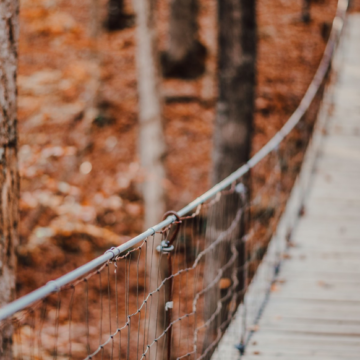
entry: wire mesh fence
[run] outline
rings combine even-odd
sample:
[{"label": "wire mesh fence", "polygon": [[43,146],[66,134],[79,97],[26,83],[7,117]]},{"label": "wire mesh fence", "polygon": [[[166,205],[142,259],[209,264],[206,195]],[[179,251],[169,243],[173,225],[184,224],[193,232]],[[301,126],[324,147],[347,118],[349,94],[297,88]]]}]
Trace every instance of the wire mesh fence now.
[{"label": "wire mesh fence", "polygon": [[298,153],[305,144],[302,130],[296,135],[289,143],[302,141],[301,149],[296,146],[294,152],[277,150],[268,155],[267,160],[260,164],[256,176],[246,175],[201,205],[190,215],[177,218],[173,223],[121,254],[80,278],[58,289],[43,299],[2,322],[2,327],[13,331],[13,359],[45,359],[49,358],[68,359],[182,359],[209,359],[227,326],[230,322],[266,250],[267,245],[274,231],[287,196],[281,189],[281,184],[292,179],[299,165],[296,159]]},{"label": "wire mesh fence", "polygon": [[[313,82],[296,112],[282,130],[243,167],[178,213],[166,212],[164,221],[121,247],[108,250],[105,255],[84,270],[74,273],[61,282],[55,281],[49,284],[41,294],[0,312],[0,333],[3,337],[0,341],[6,351],[3,358],[26,359],[182,359],[209,359],[238,308],[274,233],[293,183],[300,168],[303,155],[309,140],[320,102],[328,69],[341,26],[335,24],[344,18],[347,1],[340,0],[338,13],[323,60]],[[283,255],[279,250],[274,265],[274,275]],[[12,342],[11,346],[4,346],[4,340]],[[243,323],[245,335],[249,324]],[[291,135],[284,140],[291,130]]]},{"label": "wire mesh fence", "polygon": [[[254,272],[270,232],[266,231],[263,224],[271,227],[280,210],[279,206],[280,196],[276,191],[270,196],[271,189],[277,188],[279,166],[275,165],[271,179],[251,202],[247,201],[248,191],[243,182],[234,183],[230,188],[220,193],[208,202],[199,206],[193,214],[178,219],[163,230],[145,239],[141,244],[114,258],[83,277],[63,287],[2,324],[13,328],[14,358],[70,358],[74,359],[107,358],[140,359],[145,358],[161,359],[169,358],[205,358],[210,354],[230,320],[242,298],[249,277]],[[253,235],[246,231],[247,226],[253,229]],[[260,212],[250,221],[251,213]]]}]

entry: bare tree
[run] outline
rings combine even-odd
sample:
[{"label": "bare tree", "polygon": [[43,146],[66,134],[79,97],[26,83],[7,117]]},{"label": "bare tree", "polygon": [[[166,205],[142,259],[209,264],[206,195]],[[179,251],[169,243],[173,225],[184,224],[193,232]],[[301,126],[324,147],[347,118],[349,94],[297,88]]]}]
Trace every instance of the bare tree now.
[{"label": "bare tree", "polygon": [[[15,299],[15,281],[16,259],[15,251],[18,243],[17,225],[18,221],[18,203],[19,185],[17,163],[17,150],[16,85],[17,63],[17,42],[19,25],[18,21],[19,5],[17,0],[1,0],[0,5],[0,99],[0,141],[0,154],[1,158],[0,167],[0,188],[1,192],[0,203],[0,297],[0,307]],[[10,325],[0,330],[0,359],[12,359],[12,327]]]},{"label": "bare tree", "polygon": [[[213,164],[212,181],[214,185],[232,173],[247,161],[250,157],[254,110],[256,59],[256,15],[255,0],[218,0],[218,23],[219,27],[218,44],[218,98],[215,123],[214,136]],[[230,198],[224,198],[221,210],[222,214],[214,214],[210,222],[215,229],[212,233],[219,233],[224,225],[222,217],[234,218],[237,204]],[[210,283],[212,279],[216,276],[215,271],[223,266],[216,251],[206,259],[206,283]],[[220,295],[220,289],[214,289],[208,292],[206,301],[207,318],[214,312]],[[242,220],[239,224],[237,236],[238,240],[236,246],[239,253],[239,262],[236,266],[240,267],[244,251],[241,239],[244,229]],[[204,347],[208,346],[216,335],[214,328],[208,330]],[[242,273],[238,273],[239,286],[238,291],[242,290]],[[222,249],[223,252],[230,251],[230,249]],[[214,240],[210,238],[210,242]]]},{"label": "bare tree", "polygon": [[312,0],[302,0],[302,21],[306,23],[309,23],[311,19],[310,11],[311,1]]},{"label": "bare tree", "polygon": [[[137,23],[137,54],[136,54],[138,74],[139,118],[140,131],[139,142],[139,149],[141,164],[145,177],[142,189],[145,209],[145,228],[151,227],[160,221],[165,211],[165,194],[163,183],[165,172],[163,162],[165,147],[162,119],[162,100],[159,87],[160,80],[156,30],[155,25],[155,0],[134,0]],[[149,313],[151,334],[149,334],[151,341],[163,331],[161,324],[164,310],[164,304],[163,297],[158,295],[156,300],[153,296],[154,310]],[[149,285],[148,290],[152,291],[158,287],[157,278],[163,278],[165,271],[164,267],[160,265],[160,271],[156,261],[160,261],[159,257],[151,263],[151,251],[147,251],[149,258],[147,263],[149,267],[147,273],[149,277]],[[150,357],[151,360],[155,359],[156,351],[152,349]],[[160,316],[156,316],[157,308]]]},{"label": "bare tree", "polygon": [[90,35],[92,39],[96,39],[99,35],[99,13],[100,7],[99,0],[91,0],[90,7]]},{"label": "bare tree", "polygon": [[157,50],[157,44],[154,14],[154,0],[135,0],[137,20],[137,56],[139,107],[139,119],[140,129],[139,146],[141,165],[145,172],[145,180],[143,186],[143,194],[145,205],[145,227],[152,226],[160,221],[165,211],[165,193],[163,185],[163,181],[165,177],[165,171],[163,163],[163,159],[165,154],[165,144],[163,131],[162,108],[162,99],[159,86],[160,77]]},{"label": "bare tree", "polygon": [[132,26],[134,23],[134,19],[133,15],[125,13],[124,8],[124,0],[108,0],[108,13],[107,18],[105,24],[106,28],[111,31],[120,30]]},{"label": "bare tree", "polygon": [[253,124],[255,85],[256,57],[256,16],[254,0],[218,0],[219,18],[219,45],[218,76],[219,96],[217,106],[214,134],[213,169],[212,182],[217,183],[238,168],[249,159],[251,146],[251,139]]},{"label": "bare tree", "polygon": [[190,78],[194,78],[203,74],[205,69],[206,48],[200,42],[198,38],[198,0],[171,0],[170,5],[169,41],[168,50],[163,53],[161,58],[163,71],[164,76],[169,77]]}]

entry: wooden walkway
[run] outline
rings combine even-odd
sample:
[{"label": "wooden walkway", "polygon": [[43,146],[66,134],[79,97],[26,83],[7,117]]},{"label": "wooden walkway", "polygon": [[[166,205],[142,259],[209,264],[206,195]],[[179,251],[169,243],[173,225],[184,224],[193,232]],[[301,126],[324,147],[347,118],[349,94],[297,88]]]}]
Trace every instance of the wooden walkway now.
[{"label": "wooden walkway", "polygon": [[[340,46],[341,59],[336,82],[332,86],[332,96],[333,108],[326,124],[327,132],[322,138],[314,173],[311,178],[304,216],[300,218],[292,238],[294,246],[289,249],[287,257],[284,261],[277,281],[273,286],[263,312],[242,358],[246,360],[264,359],[269,360],[281,359],[291,360],[310,359],[323,360],[360,359],[360,14],[349,15],[346,27]],[[239,352],[233,346],[240,341],[243,313],[240,313],[229,328],[213,358],[234,360],[240,358]],[[252,289],[253,295],[246,300],[249,305],[257,299]]]}]

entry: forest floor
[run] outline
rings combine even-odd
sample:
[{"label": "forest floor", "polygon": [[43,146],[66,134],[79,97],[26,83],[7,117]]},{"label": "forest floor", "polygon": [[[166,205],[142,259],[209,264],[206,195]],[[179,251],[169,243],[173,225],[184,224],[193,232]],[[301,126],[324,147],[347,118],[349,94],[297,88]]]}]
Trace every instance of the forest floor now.
[{"label": "forest floor", "polygon": [[[20,212],[21,210],[19,261],[17,281],[17,296],[21,296],[103,253],[107,247],[120,244],[143,230],[143,204],[138,190],[141,180],[141,170],[137,153],[138,124],[137,119],[137,86],[135,60],[135,27],[109,33],[101,27],[95,31],[91,12],[91,1],[51,0],[21,0],[18,87],[19,151],[21,183]],[[301,21],[301,0],[258,0],[258,65],[256,107],[253,152],[257,151],[281,127],[298,105],[317,68],[322,55],[336,7],[337,0],[314,1],[311,10],[311,21],[307,25]],[[211,155],[216,96],[216,1],[200,0],[200,38],[208,49],[207,72],[203,77],[193,81],[163,80],[162,85],[164,100],[164,124],[167,147],[166,167],[167,173],[166,187],[169,209],[178,209],[210,188]],[[158,8],[160,47],[166,47],[167,20],[168,6],[163,1]],[[101,1],[98,21],[102,24],[106,14],[106,3]],[[132,12],[131,5],[127,4],[128,13]]]}]

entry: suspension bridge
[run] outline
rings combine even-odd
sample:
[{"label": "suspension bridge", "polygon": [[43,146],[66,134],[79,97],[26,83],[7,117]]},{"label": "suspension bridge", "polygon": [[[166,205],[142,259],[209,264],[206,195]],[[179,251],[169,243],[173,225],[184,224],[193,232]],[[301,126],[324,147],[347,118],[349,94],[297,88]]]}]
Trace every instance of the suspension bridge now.
[{"label": "suspension bridge", "polygon": [[[349,15],[345,22],[348,0],[340,0],[330,36],[320,65],[304,97],[295,112],[274,137],[244,165],[217,185],[179,211],[166,213],[163,221],[122,245],[110,249],[101,256],[0,309],[1,334],[10,334],[12,345],[7,347],[5,358],[24,359],[214,359],[274,359],[280,357],[294,360],[312,357],[319,360],[357,358],[359,351],[360,323],[359,296],[360,251],[359,242],[360,188],[357,179],[360,163],[360,64],[360,15]],[[288,200],[282,189],[291,179],[299,153],[307,147],[301,171]],[[313,120],[317,113],[318,119],[310,141]],[[249,196],[249,181],[253,194]],[[264,173],[267,181],[260,181]]]},{"label": "suspension bridge", "polygon": [[[244,316],[240,310],[237,319],[232,323],[214,355],[214,359],[265,359],[269,360],[283,358],[294,360],[311,358],[321,360],[358,358],[360,351],[360,285],[359,281],[360,269],[360,184],[359,180],[360,170],[360,18],[359,14],[349,16],[335,64],[336,79],[325,95],[317,129],[314,135],[318,142],[317,147],[309,146],[308,155],[303,166],[302,176],[309,178],[306,188],[307,195],[301,217],[294,229],[280,270],[270,289],[270,293],[255,325],[251,327],[245,354],[241,357],[238,348],[233,347],[241,337],[240,331]],[[265,292],[267,284],[262,277],[256,278],[249,292],[247,301],[252,302],[259,294],[259,289]],[[266,270],[270,260],[265,258],[262,272]],[[287,211],[293,212],[296,206]]]}]

